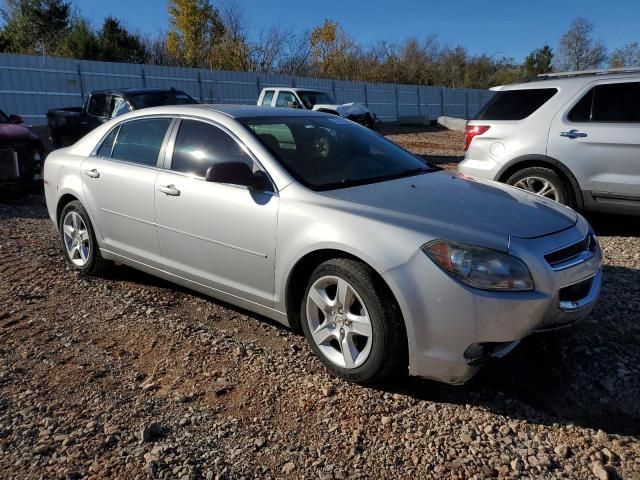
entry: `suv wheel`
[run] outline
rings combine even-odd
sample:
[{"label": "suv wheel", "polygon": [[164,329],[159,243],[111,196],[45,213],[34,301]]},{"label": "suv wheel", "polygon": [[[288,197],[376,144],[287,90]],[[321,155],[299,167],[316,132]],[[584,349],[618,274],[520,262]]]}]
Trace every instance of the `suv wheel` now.
[{"label": "suv wheel", "polygon": [[354,260],[339,258],[326,261],[317,267],[312,274],[301,305],[302,328],[312,350],[332,373],[349,381],[364,384],[371,384],[386,380],[393,373],[400,373],[407,370],[407,344],[405,330],[399,309],[393,297],[368,266]]},{"label": "suv wheel", "polygon": [[571,206],[573,202],[566,184],[560,176],[553,170],[543,167],[528,167],[517,172],[508,178],[505,183],[566,205]]}]

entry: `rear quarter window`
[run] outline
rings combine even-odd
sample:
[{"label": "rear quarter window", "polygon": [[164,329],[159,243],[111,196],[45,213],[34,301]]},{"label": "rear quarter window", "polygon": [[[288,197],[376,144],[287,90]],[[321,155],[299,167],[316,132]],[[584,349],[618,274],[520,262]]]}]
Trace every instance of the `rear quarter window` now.
[{"label": "rear quarter window", "polygon": [[541,107],[559,91],[554,88],[545,88],[543,89],[528,89],[501,91],[497,92],[487,103],[476,116],[475,120],[521,120],[528,117]]}]

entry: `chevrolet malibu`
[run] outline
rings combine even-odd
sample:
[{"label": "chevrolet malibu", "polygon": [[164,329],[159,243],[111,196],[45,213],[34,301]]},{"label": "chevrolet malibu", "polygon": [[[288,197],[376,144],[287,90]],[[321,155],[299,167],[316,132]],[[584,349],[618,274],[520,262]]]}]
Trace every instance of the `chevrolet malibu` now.
[{"label": "chevrolet malibu", "polygon": [[466,382],[490,357],[502,357],[533,332],[565,327],[591,313],[600,291],[602,255],[590,225],[576,212],[551,200],[505,185],[472,179],[436,168],[381,136],[346,119],[323,113],[253,107],[196,105],[152,108],[126,114],[97,128],[74,145],[51,153],[44,166],[45,190],[49,215],[59,230],[64,254],[70,267],[82,274],[95,274],[114,260],[302,330],[316,356],[336,375],[363,384],[378,382],[403,372],[456,384]]}]

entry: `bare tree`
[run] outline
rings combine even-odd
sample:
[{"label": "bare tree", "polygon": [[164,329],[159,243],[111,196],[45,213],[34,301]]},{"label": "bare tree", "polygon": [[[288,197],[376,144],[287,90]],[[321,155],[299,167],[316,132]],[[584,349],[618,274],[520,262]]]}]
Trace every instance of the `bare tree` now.
[{"label": "bare tree", "polygon": [[633,42],[616,49],[611,53],[609,63],[609,68],[630,67],[640,67],[640,44],[637,42]]},{"label": "bare tree", "polygon": [[559,69],[572,71],[598,68],[605,62],[607,55],[606,48],[602,40],[594,41],[591,36],[594,26],[594,24],[583,18],[576,18],[572,23],[568,31],[564,33],[560,39],[557,60]]}]

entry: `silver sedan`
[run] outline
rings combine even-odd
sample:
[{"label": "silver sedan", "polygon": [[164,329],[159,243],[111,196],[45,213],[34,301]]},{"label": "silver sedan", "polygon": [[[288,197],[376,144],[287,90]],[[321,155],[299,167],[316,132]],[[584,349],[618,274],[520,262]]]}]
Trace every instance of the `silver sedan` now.
[{"label": "silver sedan", "polygon": [[44,168],[46,200],[50,216],[58,229],[69,266],[83,274],[94,274],[115,260],[302,330],[315,354],[333,373],[356,383],[374,383],[403,372],[456,384],[467,381],[488,358],[503,356],[532,332],[564,327],[586,316],[593,308],[600,290],[602,257],[596,237],[587,222],[576,212],[550,200],[504,185],[472,179],[440,170],[375,133],[340,117],[297,110],[203,105],[145,109],[119,117],[94,130],[74,145],[51,153]]}]

